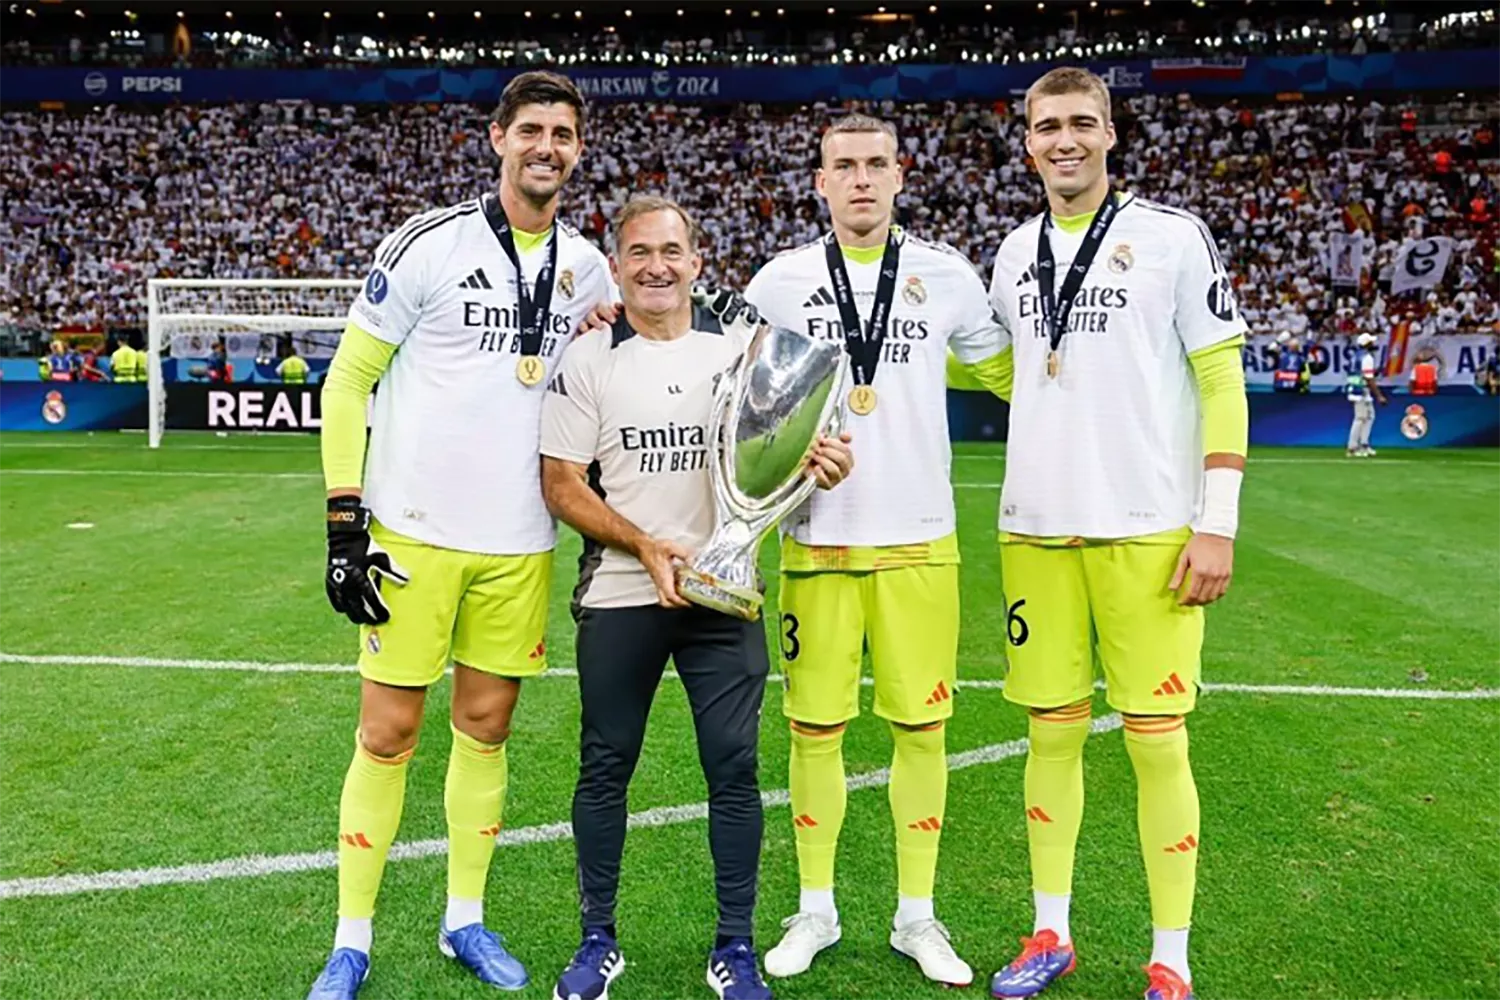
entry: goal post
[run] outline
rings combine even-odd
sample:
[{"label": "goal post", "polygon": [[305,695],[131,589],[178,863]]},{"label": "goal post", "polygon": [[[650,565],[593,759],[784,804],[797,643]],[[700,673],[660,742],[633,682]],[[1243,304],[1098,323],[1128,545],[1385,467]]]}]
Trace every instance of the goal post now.
[{"label": "goal post", "polygon": [[147,293],[147,366],[150,448],[159,448],[166,427],[168,399],[174,383],[209,382],[209,362],[216,345],[222,344],[231,369],[238,369],[237,382],[247,362],[257,370],[252,377],[265,378],[281,355],[284,343],[290,342],[304,358],[314,361],[331,357],[362,282],[356,279],[149,279]]}]

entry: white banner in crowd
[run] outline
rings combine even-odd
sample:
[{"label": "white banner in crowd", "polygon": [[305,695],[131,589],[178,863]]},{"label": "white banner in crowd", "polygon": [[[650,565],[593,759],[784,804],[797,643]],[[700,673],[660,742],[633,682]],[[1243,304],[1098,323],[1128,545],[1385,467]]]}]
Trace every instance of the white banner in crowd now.
[{"label": "white banner in crowd", "polygon": [[[211,355],[214,344],[220,339],[224,341],[227,354],[231,359],[258,358],[279,359],[278,339],[286,335],[255,332],[224,332],[193,331],[174,333],[171,339],[171,353],[173,357],[193,359],[207,358]],[[340,333],[326,330],[294,331],[290,335],[298,354],[307,359],[331,359],[335,353]]]},{"label": "white banner in crowd", "polygon": [[[1381,384],[1404,385],[1409,379],[1413,365],[1425,361],[1437,364],[1439,384],[1473,386],[1477,373],[1484,368],[1495,349],[1496,338],[1483,334],[1433,334],[1413,337],[1403,343],[1386,338],[1377,347]],[[1310,387],[1315,390],[1344,387],[1351,371],[1357,370],[1359,353],[1351,338],[1335,337],[1309,346]],[[1242,352],[1247,384],[1271,385],[1276,364],[1273,352],[1274,336],[1252,334]]]},{"label": "white banner in crowd", "polygon": [[1333,233],[1330,239],[1328,254],[1329,273],[1332,285],[1358,286],[1364,265],[1363,258],[1364,244],[1362,234],[1358,233]]},{"label": "white banner in crowd", "polygon": [[1450,237],[1433,237],[1403,242],[1396,255],[1391,283],[1392,294],[1398,294],[1410,290],[1434,287],[1441,281],[1452,255],[1453,241]]}]

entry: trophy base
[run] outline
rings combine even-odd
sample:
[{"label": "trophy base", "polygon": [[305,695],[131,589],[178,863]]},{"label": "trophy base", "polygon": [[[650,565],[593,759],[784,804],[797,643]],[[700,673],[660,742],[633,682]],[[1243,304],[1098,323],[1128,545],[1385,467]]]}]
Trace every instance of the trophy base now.
[{"label": "trophy base", "polygon": [[681,565],[677,573],[677,586],[679,594],[685,599],[695,604],[749,621],[759,620],[764,599],[757,590],[728,586],[711,576]]}]

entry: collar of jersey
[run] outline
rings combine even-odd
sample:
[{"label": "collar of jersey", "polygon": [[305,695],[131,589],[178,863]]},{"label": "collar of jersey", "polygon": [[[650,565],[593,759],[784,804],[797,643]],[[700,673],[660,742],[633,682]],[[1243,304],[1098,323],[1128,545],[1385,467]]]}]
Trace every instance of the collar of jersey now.
[{"label": "collar of jersey", "polygon": [[512,231],[514,235],[517,251],[521,253],[528,253],[544,245],[552,230],[552,226],[541,233],[529,233],[512,226]]},{"label": "collar of jersey", "polygon": [[877,263],[881,260],[885,250],[885,243],[883,242],[875,246],[869,247],[851,247],[840,244],[840,250],[845,258],[860,264],[868,264]]},{"label": "collar of jersey", "polygon": [[1052,221],[1061,231],[1072,234],[1084,232],[1088,227],[1097,213],[1095,210],[1087,213],[1066,217],[1052,216]]}]

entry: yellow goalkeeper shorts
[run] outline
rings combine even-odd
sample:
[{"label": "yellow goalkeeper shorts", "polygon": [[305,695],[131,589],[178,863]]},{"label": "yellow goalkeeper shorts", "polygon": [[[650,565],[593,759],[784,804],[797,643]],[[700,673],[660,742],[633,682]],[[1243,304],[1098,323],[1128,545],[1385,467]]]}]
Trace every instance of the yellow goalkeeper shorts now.
[{"label": "yellow goalkeeper shorts", "polygon": [[784,714],[795,721],[832,726],[858,716],[863,652],[868,647],[874,680],[874,711],[877,716],[905,725],[920,725],[948,718],[952,714],[959,626],[959,567],[955,565],[920,565],[861,572],[816,572],[781,575],[779,636],[782,668],[785,679]]},{"label": "yellow goalkeeper shorts", "polygon": [[1005,693],[1007,700],[1030,707],[1055,708],[1092,697],[1095,651],[1103,669],[1109,705],[1128,714],[1183,714],[1195,708],[1205,621],[1202,607],[1182,607],[1168,585],[1188,535],[1186,531],[1131,540],[1065,545],[1003,539],[1000,548],[1008,665]]},{"label": "yellow goalkeeper shorts", "polygon": [[361,626],[359,668],[363,677],[386,685],[426,688],[441,678],[450,661],[507,678],[534,676],[546,670],[545,637],[553,558],[552,552],[521,555],[489,555],[463,552],[418,542],[372,522],[371,535],[411,576],[405,587],[382,579],[381,592],[392,616],[384,626]]}]

